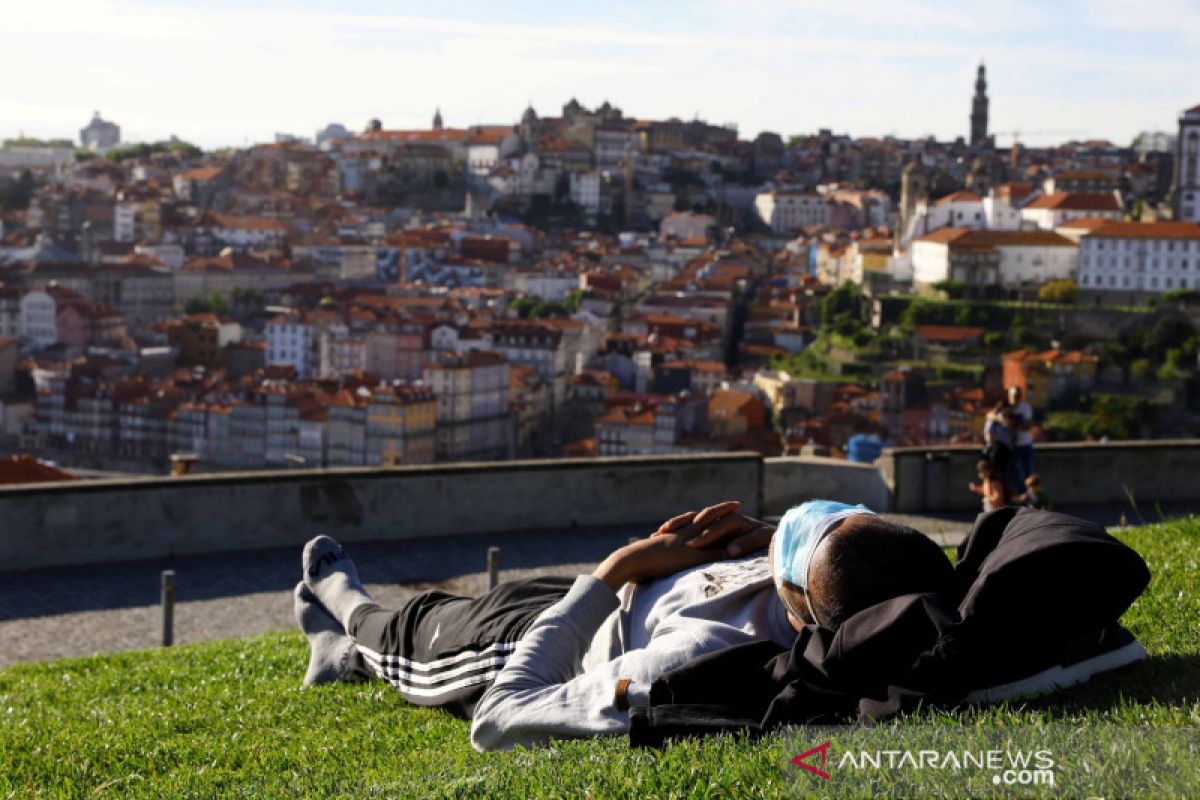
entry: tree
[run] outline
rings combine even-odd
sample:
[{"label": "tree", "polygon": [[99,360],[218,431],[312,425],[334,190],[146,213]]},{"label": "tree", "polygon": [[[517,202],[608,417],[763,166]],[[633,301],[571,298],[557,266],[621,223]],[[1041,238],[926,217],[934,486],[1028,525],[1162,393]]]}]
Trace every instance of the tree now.
[{"label": "tree", "polygon": [[170,140],[151,143],[139,143],[113,149],[108,152],[106,156],[109,160],[117,162],[133,159],[144,158],[154,154],[167,152],[176,153],[188,160],[195,160],[203,156],[203,151],[198,147],[188,142],[179,140]]},{"label": "tree", "polygon": [[519,297],[513,299],[510,303],[510,307],[517,312],[520,319],[528,319],[533,310],[539,303],[538,298],[526,297]]},{"label": "tree", "polygon": [[902,329],[910,332],[920,325],[936,322],[940,311],[940,306],[925,299],[918,299],[908,305],[900,317],[900,325]]},{"label": "tree", "polygon": [[934,284],[933,288],[944,293],[948,299],[958,299],[966,295],[967,285],[961,281],[950,279],[945,279]]},{"label": "tree", "polygon": [[1029,329],[1023,316],[1018,313],[1013,318],[1008,332],[1009,346],[1014,349],[1037,346],[1037,339]]},{"label": "tree", "polygon": [[1078,285],[1073,280],[1056,280],[1045,283],[1038,291],[1038,299],[1043,302],[1063,304],[1071,304],[1075,302],[1079,293]]},{"label": "tree", "polygon": [[1152,410],[1148,400],[1143,397],[1108,394],[1100,394],[1096,396],[1092,411],[1092,417],[1095,424],[1095,432],[1116,439],[1132,439],[1138,436],[1143,425],[1151,420]]},{"label": "tree", "polygon": [[1146,358],[1138,358],[1131,362],[1130,367],[1130,374],[1133,379],[1139,382],[1150,381],[1154,371],[1153,366],[1150,360]]},{"label": "tree", "polygon": [[982,339],[984,347],[989,350],[997,351],[1005,349],[1007,337],[1005,333],[997,331],[992,331],[984,334]]},{"label": "tree", "polygon": [[1043,427],[1048,438],[1053,441],[1080,441],[1094,435],[1095,425],[1091,415],[1081,411],[1055,411],[1047,414]]},{"label": "tree", "polygon": [[1142,344],[1147,356],[1155,360],[1163,360],[1170,349],[1180,345],[1197,334],[1194,326],[1184,317],[1167,317],[1158,320],[1145,334]]},{"label": "tree", "polygon": [[1185,305],[1200,304],[1200,289],[1174,289],[1163,292],[1160,299],[1165,302],[1176,302]]},{"label": "tree", "polygon": [[849,281],[845,281],[821,300],[819,310],[822,326],[847,336],[852,335],[860,328],[864,326],[867,320],[867,303],[859,285]]},{"label": "tree", "polygon": [[529,316],[535,319],[539,319],[551,317],[564,318],[570,316],[562,303],[551,301],[544,301],[536,304],[530,312]]},{"label": "tree", "polygon": [[229,313],[228,304],[218,292],[214,291],[209,297],[197,296],[186,301],[184,309],[187,314],[196,314],[211,313],[219,317],[226,317]]},{"label": "tree", "polygon": [[580,307],[583,295],[583,289],[576,289],[567,293],[562,304],[570,314],[576,313]]}]

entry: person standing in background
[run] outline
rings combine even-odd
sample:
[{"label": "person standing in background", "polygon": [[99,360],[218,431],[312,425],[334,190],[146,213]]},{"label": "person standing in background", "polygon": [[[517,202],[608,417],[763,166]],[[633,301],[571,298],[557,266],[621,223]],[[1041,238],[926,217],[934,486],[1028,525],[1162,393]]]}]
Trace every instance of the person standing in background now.
[{"label": "person standing in background", "polygon": [[1031,406],[1024,399],[1022,389],[1017,386],[1010,386],[1008,390],[1008,397],[1013,423],[1013,463],[1017,485],[1022,486],[1029,477],[1035,474],[1032,428],[1033,422],[1033,412]]}]

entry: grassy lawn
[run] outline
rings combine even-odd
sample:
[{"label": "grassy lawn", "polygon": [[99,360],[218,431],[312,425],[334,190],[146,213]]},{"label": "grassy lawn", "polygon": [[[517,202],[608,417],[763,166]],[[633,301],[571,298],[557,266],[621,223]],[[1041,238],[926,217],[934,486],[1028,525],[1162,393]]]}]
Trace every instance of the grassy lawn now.
[{"label": "grassy lawn", "polygon": [[[1123,531],[1120,536],[1145,556],[1155,578],[1124,620],[1152,655],[1149,661],[1054,697],[1016,706],[920,714],[880,727],[780,733],[755,743],[728,737],[681,743],[662,752],[630,751],[624,739],[564,742],[547,749],[478,755],[469,746],[466,724],[441,712],[411,707],[383,685],[342,685],[302,691],[299,685],[307,653],[303,638],[295,633],[0,669],[0,797],[261,797],[265,796],[354,797],[756,797],[914,794],[887,772],[839,772],[824,782],[791,765],[790,758],[826,738],[834,740],[833,752],[919,741],[962,747],[949,739],[1003,735],[1010,743],[1054,739],[1058,764],[1071,766],[1072,748],[1062,737],[1095,735],[1107,752],[1137,751],[1138,784],[1127,773],[1099,774],[1096,795],[1200,796],[1196,731],[1200,724],[1200,567],[1200,519]],[[960,775],[931,774],[915,793],[953,795],[994,791],[990,783],[966,785]],[[1034,790],[1036,796],[1073,796],[1060,773],[1058,790]],[[1104,769],[1104,757],[1090,767]]]}]

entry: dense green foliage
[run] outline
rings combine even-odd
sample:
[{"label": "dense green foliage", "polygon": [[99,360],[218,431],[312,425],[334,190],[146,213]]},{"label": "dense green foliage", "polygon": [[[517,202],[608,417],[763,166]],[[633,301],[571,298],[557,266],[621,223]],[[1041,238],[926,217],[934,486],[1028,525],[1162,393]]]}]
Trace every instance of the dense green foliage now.
[{"label": "dense green foliage", "polygon": [[519,318],[524,319],[529,318],[533,310],[540,302],[537,298],[524,296],[514,298],[509,302],[509,307],[517,311]]},{"label": "dense green foliage", "polygon": [[1078,285],[1072,280],[1057,280],[1047,282],[1038,289],[1038,299],[1043,302],[1066,304],[1074,303],[1078,297],[1079,293]]},{"label": "dense green foliage", "polygon": [[[781,732],[754,743],[730,737],[686,741],[662,751],[631,751],[623,738],[557,743],[549,748],[483,755],[470,749],[467,724],[443,712],[408,706],[395,691],[380,684],[300,688],[307,648],[299,633],[282,633],[245,639],[0,669],[0,797],[499,797],[776,797],[805,790],[804,775],[788,761],[812,742]],[[917,729],[987,732],[1057,723],[1086,731],[1112,730],[1163,739],[1152,753],[1158,764],[1195,764],[1194,738],[1184,734],[1200,724],[1200,612],[1199,518],[1123,531],[1118,535],[1145,556],[1155,577],[1123,620],[1151,654],[1150,660],[1047,699],[1009,706],[923,713],[875,728],[847,728],[831,734],[834,742],[885,748]],[[821,789],[822,796],[885,796],[898,790],[860,775],[840,773]],[[932,772],[921,786],[925,796],[956,796],[963,793],[960,776]],[[1188,786],[1162,785],[1149,794],[1191,796],[1200,793],[1200,779],[1193,768]],[[1095,793],[1101,796],[1130,796],[1130,785],[1113,778]]]},{"label": "dense green foliage", "polygon": [[938,291],[942,292],[950,299],[959,299],[965,296],[968,287],[964,282],[951,279],[945,279],[934,284],[933,288]]},{"label": "dense green foliage", "polygon": [[155,154],[171,152],[179,154],[187,159],[198,159],[203,155],[203,151],[198,147],[188,142],[176,140],[151,143],[139,143],[116,148],[109,151],[106,156],[110,160],[118,162],[133,159],[141,159]]},{"label": "dense green foliage", "polygon": [[1136,381],[1143,382],[1157,376],[1165,379],[1180,377],[1195,366],[1200,348],[1200,334],[1189,319],[1182,315],[1161,316],[1153,322],[1124,331],[1101,346],[1100,355],[1103,362],[1120,368]]},{"label": "dense green foliage", "polygon": [[46,140],[33,137],[17,137],[13,138],[5,139],[0,146],[4,149],[19,147],[68,148],[75,148],[73,140],[58,138]]},{"label": "dense green foliage", "polygon": [[845,281],[821,299],[819,306],[821,325],[824,330],[833,331],[843,336],[853,337],[865,327],[869,318],[868,303],[859,285],[849,281]]},{"label": "dense green foliage", "polygon": [[1107,437],[1114,440],[1127,440],[1141,437],[1143,427],[1153,422],[1154,411],[1148,400],[1142,396],[1121,395],[1101,393],[1092,398],[1090,411],[1075,410],[1053,411],[1047,415],[1044,427],[1049,438],[1055,441],[1075,441]]},{"label": "dense green foliage", "polygon": [[1168,303],[1172,303],[1176,302],[1190,305],[1200,303],[1200,289],[1180,289],[1166,290],[1161,296],[1161,300]]},{"label": "dense green foliage", "polygon": [[197,296],[186,301],[184,309],[187,314],[211,313],[221,317],[228,316],[229,312],[228,304],[222,295],[215,291],[208,297]]}]

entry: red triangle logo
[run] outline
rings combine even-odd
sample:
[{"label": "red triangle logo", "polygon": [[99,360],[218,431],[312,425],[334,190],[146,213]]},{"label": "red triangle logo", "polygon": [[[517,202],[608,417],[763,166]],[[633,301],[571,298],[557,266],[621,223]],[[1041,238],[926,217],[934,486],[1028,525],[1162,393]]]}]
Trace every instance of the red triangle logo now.
[{"label": "red triangle logo", "polygon": [[831,778],[831,774],[813,764],[808,763],[808,759],[818,754],[820,755],[820,766],[824,768],[831,742],[827,741],[822,744],[794,757],[791,762],[799,767],[827,780]]}]

